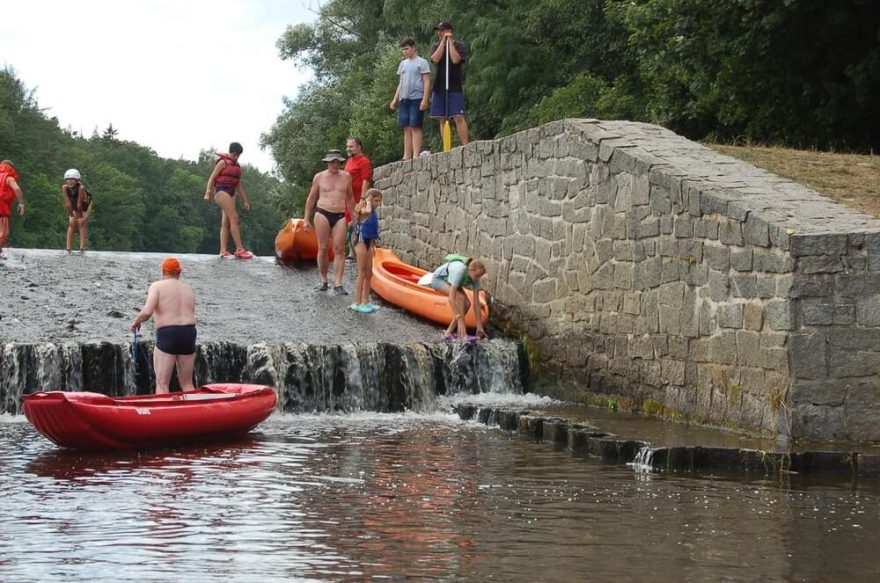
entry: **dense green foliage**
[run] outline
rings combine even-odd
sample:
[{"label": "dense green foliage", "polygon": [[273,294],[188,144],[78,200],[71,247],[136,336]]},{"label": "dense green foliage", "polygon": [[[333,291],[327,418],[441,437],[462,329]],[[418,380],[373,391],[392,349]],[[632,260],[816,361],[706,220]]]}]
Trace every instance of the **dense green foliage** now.
[{"label": "dense green foliage", "polygon": [[[162,159],[148,148],[116,138],[118,132],[111,125],[101,134],[85,138],[61,129],[57,119],[46,117],[33,95],[10,70],[0,71],[0,159],[12,159],[21,176],[21,184],[27,202],[25,217],[13,217],[11,244],[19,247],[64,248],[67,220],[60,192],[64,170],[73,167],[79,169],[94,198],[89,247],[97,250],[216,253],[218,249],[220,214],[219,207],[201,202],[206,182],[215,161],[212,153],[203,152],[198,162]],[[245,164],[244,183],[253,207],[250,213],[241,212],[244,243],[259,254],[274,254],[274,236],[290,208],[293,197],[288,185]]]},{"label": "dense green foliage", "polygon": [[[863,152],[880,148],[880,25],[876,0],[563,0],[405,0],[327,0],[315,24],[291,27],[278,42],[280,57],[314,70],[316,80],[289,103],[264,141],[273,148],[283,176],[295,184],[307,185],[325,148],[343,146],[346,135],[359,135],[376,165],[399,159],[403,141],[388,105],[396,86],[396,64],[402,56],[397,43],[407,35],[419,40],[419,54],[427,58],[433,41],[432,24],[450,19],[470,53],[464,84],[472,139],[489,139],[566,117],[638,120],[661,124],[692,139],[730,141],[741,139],[794,147],[839,148]],[[426,148],[439,149],[436,124],[428,121],[425,128]]]}]

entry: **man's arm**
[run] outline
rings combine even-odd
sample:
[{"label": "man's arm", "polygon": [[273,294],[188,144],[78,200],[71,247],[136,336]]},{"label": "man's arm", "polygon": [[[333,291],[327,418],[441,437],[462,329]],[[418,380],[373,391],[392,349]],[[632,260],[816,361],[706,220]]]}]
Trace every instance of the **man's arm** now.
[{"label": "man's arm", "polygon": [[154,282],[149,289],[146,301],[141,311],[134,320],[131,325],[131,331],[134,332],[139,331],[141,324],[150,318],[154,312],[158,304],[159,294],[157,285]]},{"label": "man's arm", "polygon": [[311,217],[317,202],[320,187],[319,182],[320,172],[314,176],[312,184],[305,204],[304,217],[303,216],[305,230],[308,231],[311,227]]},{"label": "man's arm", "polygon": [[429,97],[431,90],[431,85],[430,72],[426,72],[422,74],[423,88],[423,96],[420,105],[420,110],[424,111],[427,109],[429,101]]},{"label": "man's arm", "polygon": [[399,101],[400,91],[401,87],[402,75],[399,75],[399,82],[395,91],[392,101],[390,103],[390,109],[395,110]]},{"label": "man's arm", "polygon": [[450,48],[450,59],[452,63],[458,65],[463,61],[463,56],[459,51],[458,47],[452,36],[448,37]]},{"label": "man's arm", "polygon": [[444,56],[444,52],[445,42],[439,42],[437,46],[433,51],[431,55],[431,61],[436,64],[440,63]]},{"label": "man's arm", "polygon": [[371,188],[372,184],[373,169],[372,162],[364,155],[364,176],[361,187],[361,196],[363,197],[370,188]]},{"label": "man's arm", "polygon": [[347,209],[354,209],[356,204],[354,199],[352,183],[352,179],[350,174],[345,173],[347,177],[346,182],[346,202],[348,206]]}]

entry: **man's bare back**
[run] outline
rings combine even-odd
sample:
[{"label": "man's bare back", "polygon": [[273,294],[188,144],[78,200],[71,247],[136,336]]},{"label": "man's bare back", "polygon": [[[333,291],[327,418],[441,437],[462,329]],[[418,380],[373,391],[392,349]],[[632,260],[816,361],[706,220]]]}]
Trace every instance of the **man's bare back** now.
[{"label": "man's bare back", "polygon": [[343,171],[333,173],[328,170],[325,170],[316,174],[313,180],[313,185],[317,185],[318,189],[318,194],[317,207],[330,212],[345,212],[347,193],[351,187],[351,175]]},{"label": "man's bare back", "polygon": [[144,311],[152,311],[156,330],[166,326],[185,325],[196,325],[195,310],[195,296],[191,287],[175,278],[168,278],[151,283]]}]

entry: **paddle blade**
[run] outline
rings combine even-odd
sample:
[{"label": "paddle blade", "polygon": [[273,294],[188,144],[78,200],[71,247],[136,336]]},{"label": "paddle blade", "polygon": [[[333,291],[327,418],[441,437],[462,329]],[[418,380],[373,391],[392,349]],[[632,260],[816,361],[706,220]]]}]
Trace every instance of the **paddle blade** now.
[{"label": "paddle blade", "polygon": [[452,146],[452,134],[451,125],[448,119],[441,121],[441,129],[442,147],[444,152],[451,150]]}]

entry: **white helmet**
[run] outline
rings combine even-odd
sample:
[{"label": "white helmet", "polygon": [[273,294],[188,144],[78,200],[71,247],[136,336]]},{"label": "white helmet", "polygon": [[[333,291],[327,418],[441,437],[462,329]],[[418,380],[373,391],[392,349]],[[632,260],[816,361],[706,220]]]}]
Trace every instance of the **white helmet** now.
[{"label": "white helmet", "polygon": [[72,168],[68,170],[67,170],[64,175],[64,179],[74,179],[79,180],[81,179],[81,175],[79,171],[76,169]]}]

